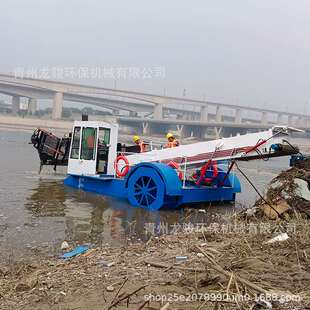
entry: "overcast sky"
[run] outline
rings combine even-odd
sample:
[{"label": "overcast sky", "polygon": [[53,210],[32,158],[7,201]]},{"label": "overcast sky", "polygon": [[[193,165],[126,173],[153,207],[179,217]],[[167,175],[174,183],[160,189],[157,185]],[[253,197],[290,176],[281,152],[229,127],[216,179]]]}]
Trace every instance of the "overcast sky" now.
[{"label": "overcast sky", "polygon": [[[77,69],[86,66],[90,68],[122,68],[126,70],[138,68],[140,73],[136,78],[128,76],[119,78],[116,83],[117,87],[135,90],[141,90],[163,94],[165,88],[168,95],[182,96],[184,92],[187,97],[211,100],[252,106],[275,107],[283,110],[304,112],[307,100],[309,104],[305,111],[310,114],[310,89],[309,85],[310,69],[310,2],[305,0],[231,0],[203,1],[161,0],[152,1],[140,0],[123,1],[115,0],[0,0],[0,71],[12,71],[17,68],[73,67]],[[79,82],[114,87],[113,78],[106,77],[102,79],[87,79]],[[145,68],[150,69],[152,74],[146,78],[140,74]]]}]

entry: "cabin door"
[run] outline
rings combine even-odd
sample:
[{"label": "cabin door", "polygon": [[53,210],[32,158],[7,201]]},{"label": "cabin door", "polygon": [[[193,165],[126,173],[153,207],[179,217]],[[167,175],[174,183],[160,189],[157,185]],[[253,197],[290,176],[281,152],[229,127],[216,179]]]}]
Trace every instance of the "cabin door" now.
[{"label": "cabin door", "polygon": [[98,136],[98,141],[97,162],[97,167],[96,169],[98,174],[107,174],[108,172],[109,155],[110,143],[110,133],[111,129],[107,128],[99,127]]},{"label": "cabin door", "polygon": [[76,126],[74,130],[72,138],[72,144],[70,157],[69,162],[68,172],[72,174],[85,175],[96,175],[97,150],[97,143],[98,127],[90,127]]}]

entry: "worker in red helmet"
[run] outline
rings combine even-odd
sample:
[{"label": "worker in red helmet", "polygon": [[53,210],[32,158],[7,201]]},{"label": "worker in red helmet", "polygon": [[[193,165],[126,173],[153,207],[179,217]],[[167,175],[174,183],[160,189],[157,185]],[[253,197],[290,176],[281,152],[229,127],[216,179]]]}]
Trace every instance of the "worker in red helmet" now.
[{"label": "worker in red helmet", "polygon": [[168,140],[168,143],[164,146],[167,148],[173,148],[179,146],[179,142],[174,136],[172,133],[168,133],[166,136]]},{"label": "worker in red helmet", "polygon": [[139,145],[140,149],[140,153],[146,152],[147,150],[147,143],[146,143],[142,140],[141,140],[139,136],[135,135],[133,138],[133,142],[137,145]]}]

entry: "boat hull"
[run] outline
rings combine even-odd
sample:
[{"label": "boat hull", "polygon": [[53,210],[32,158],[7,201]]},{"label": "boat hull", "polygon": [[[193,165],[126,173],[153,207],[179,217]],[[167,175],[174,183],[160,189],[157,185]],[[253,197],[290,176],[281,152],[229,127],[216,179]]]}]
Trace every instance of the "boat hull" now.
[{"label": "boat hull", "polygon": [[189,206],[197,204],[216,202],[228,202],[235,201],[236,193],[241,191],[240,183],[238,179],[234,174],[230,174],[225,180],[225,184],[221,184],[224,179],[226,172],[220,171],[216,179],[211,184],[198,186],[195,182],[186,181],[185,184],[180,180],[176,171],[167,165],[159,163],[141,163],[134,167],[125,178],[116,178],[112,176],[105,175],[97,176],[73,175],[68,175],[64,182],[65,185],[80,189],[85,191],[97,193],[105,196],[109,196],[127,200],[132,206],[145,208],[151,210],[158,210],[162,208],[177,208],[181,206]]}]

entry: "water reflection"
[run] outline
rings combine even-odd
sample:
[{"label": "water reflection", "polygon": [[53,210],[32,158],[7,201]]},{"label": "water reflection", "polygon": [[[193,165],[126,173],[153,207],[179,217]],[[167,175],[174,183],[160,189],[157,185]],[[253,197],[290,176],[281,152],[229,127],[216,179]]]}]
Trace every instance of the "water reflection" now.
[{"label": "water reflection", "polygon": [[35,215],[38,216],[65,216],[66,200],[66,195],[64,189],[60,181],[55,181],[39,180],[38,187],[33,190],[31,196],[27,198],[27,203],[26,201],[25,207]]},{"label": "water reflection", "polygon": [[[63,186],[62,181],[48,180],[42,179],[33,190],[31,195],[27,198],[26,208],[34,215],[38,217],[50,217],[50,227],[51,235],[53,232],[53,222],[56,216],[63,219],[64,227],[64,234],[66,239],[76,241],[83,243],[88,242],[98,244],[108,243],[117,244],[122,244],[129,238],[138,238],[145,240],[149,238],[151,234],[157,234],[171,233],[177,226],[180,228],[191,223],[193,228],[195,224],[209,223],[220,217],[233,209],[233,205],[223,206],[219,205],[215,206],[209,206],[203,205],[193,209],[185,208],[179,210],[173,211],[168,210],[156,212],[149,212],[145,209],[131,207],[126,201],[119,200],[90,193]],[[204,207],[204,211],[200,210]]]}]

